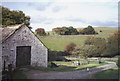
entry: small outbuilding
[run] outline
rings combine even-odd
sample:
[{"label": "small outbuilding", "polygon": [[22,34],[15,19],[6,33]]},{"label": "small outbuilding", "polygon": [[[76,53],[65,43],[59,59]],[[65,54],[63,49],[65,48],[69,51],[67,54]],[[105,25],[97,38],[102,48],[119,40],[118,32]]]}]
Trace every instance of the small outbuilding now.
[{"label": "small outbuilding", "polygon": [[3,67],[7,67],[10,64],[12,64],[14,68],[19,67],[30,65],[31,66],[38,66],[47,67],[48,57],[48,50],[45,46],[36,35],[32,32],[30,28],[23,24],[19,25],[10,27],[0,28],[2,31],[2,63]]}]

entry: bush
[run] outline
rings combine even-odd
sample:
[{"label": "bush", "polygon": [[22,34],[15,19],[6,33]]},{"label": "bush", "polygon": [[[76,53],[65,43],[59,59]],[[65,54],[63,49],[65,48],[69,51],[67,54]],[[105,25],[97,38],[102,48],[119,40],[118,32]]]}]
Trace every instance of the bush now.
[{"label": "bush", "polygon": [[73,51],[76,46],[77,45],[71,42],[70,44],[69,42],[69,44],[65,46],[65,50],[68,54],[72,54]]},{"label": "bush", "polygon": [[102,30],[98,31],[101,32],[102,32]]},{"label": "bush", "polygon": [[94,29],[92,26],[87,26],[89,27],[85,28],[84,29],[79,31],[79,34],[87,34],[85,35],[94,34],[98,34]]},{"label": "bush", "polygon": [[118,30],[118,31],[113,34],[114,35],[109,36],[107,44],[107,49],[106,52],[107,50],[107,55],[112,56],[119,55],[120,51],[120,46],[119,42],[120,38],[120,30]]},{"label": "bush", "polygon": [[77,35],[78,33],[78,31],[74,28],[72,26],[68,27],[58,27],[51,30],[59,35]]},{"label": "bush", "polygon": [[38,34],[37,35],[41,36],[45,36],[46,34],[44,29],[43,28],[39,28],[34,31]]}]

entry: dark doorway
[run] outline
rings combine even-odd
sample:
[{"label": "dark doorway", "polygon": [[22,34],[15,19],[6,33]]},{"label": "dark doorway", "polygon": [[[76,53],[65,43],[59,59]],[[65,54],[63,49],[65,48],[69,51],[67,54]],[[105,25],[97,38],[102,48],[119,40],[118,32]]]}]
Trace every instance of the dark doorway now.
[{"label": "dark doorway", "polygon": [[18,67],[30,65],[31,61],[31,46],[17,46],[16,49],[16,67]]}]

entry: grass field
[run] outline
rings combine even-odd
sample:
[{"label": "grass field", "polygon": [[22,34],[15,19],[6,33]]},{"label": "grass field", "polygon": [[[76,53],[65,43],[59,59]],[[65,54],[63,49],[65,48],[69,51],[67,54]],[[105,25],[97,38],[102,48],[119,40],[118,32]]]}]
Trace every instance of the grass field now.
[{"label": "grass field", "polygon": [[[112,34],[116,31],[117,31],[118,28],[114,28],[110,27],[112,28],[108,27],[96,27],[94,28],[96,32],[97,31],[100,35],[107,35]],[[102,30],[102,32],[98,32],[101,30]]]},{"label": "grass field", "polygon": [[46,72],[53,71],[61,72],[70,71],[81,70],[82,69],[91,68],[103,65],[108,64],[105,62],[100,63],[102,64],[96,63],[92,63],[84,65],[76,66],[72,65],[72,63],[70,62],[56,61],[52,61],[58,65],[58,67],[52,68],[49,67],[49,64],[51,63],[49,63],[47,68],[39,67],[28,67],[31,69],[38,70]]},{"label": "grass field", "polygon": [[[95,31],[99,33],[100,34],[107,34],[114,33],[115,30],[116,32],[118,28],[116,27],[94,27]],[[77,30],[82,30],[84,28],[77,28]],[[100,32],[101,29],[102,32]]]},{"label": "grass field", "polygon": [[98,79],[119,79],[118,68],[116,67],[105,71],[99,72],[93,75],[91,78]]},{"label": "grass field", "polygon": [[50,49],[54,51],[64,51],[65,46],[71,42],[73,42],[77,45],[83,45],[84,44],[84,40],[87,38],[84,36],[80,36],[82,37],[54,37],[50,38],[52,37],[48,38],[44,38],[46,37],[40,38],[41,40],[45,45],[46,46]]},{"label": "grass field", "polygon": [[[75,43],[77,45],[83,45],[85,40],[88,36],[92,36],[90,35],[75,35],[61,36],[57,36],[55,33],[54,37],[51,31],[49,31],[50,35],[51,36],[44,37],[40,37],[41,41],[45,44],[45,46],[54,51],[64,51],[65,46],[71,42]],[[95,27],[95,30],[100,34],[96,35],[91,35],[93,36],[106,38],[110,36],[109,35],[113,34],[116,30],[117,31],[118,28],[103,27]],[[103,32],[98,32],[101,30]]]}]

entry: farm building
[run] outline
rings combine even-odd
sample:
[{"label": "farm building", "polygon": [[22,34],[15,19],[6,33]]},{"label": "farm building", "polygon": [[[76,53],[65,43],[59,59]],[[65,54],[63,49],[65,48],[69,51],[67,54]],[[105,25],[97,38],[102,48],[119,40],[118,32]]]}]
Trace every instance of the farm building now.
[{"label": "farm building", "polygon": [[1,28],[2,30],[2,63],[3,67],[7,67],[10,64],[12,64],[14,68],[28,65],[35,66],[40,66],[47,67],[47,57],[48,51],[46,47],[44,45],[34,34],[31,30],[30,28],[25,25],[21,24],[22,25],[18,25],[13,27],[9,27]]}]

